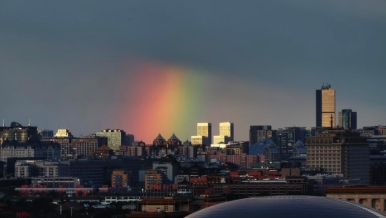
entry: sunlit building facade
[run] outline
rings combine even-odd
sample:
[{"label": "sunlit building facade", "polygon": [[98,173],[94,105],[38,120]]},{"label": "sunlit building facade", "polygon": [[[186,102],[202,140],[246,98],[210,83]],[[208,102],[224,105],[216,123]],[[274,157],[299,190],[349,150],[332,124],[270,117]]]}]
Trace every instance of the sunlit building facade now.
[{"label": "sunlit building facade", "polygon": [[118,129],[110,130],[112,129],[106,129],[99,132],[97,132],[96,135],[102,137],[106,137],[108,141],[107,145],[113,150],[119,150],[119,148],[120,146],[125,144],[126,137],[126,133],[122,130]]},{"label": "sunlit building facade", "polygon": [[231,141],[234,141],[234,124],[229,122],[221,122],[219,125],[219,135],[213,137],[213,144],[225,143],[225,144]]},{"label": "sunlit building facade", "polygon": [[212,130],[211,123],[197,123],[197,135],[195,136],[191,136],[191,141],[192,145],[210,145],[212,141],[211,142],[212,134]]},{"label": "sunlit building facade", "polygon": [[335,90],[331,88],[331,85],[323,85],[321,89],[320,90],[316,90],[316,127],[332,127],[332,128],[336,126],[336,117],[335,113],[336,105],[336,95]]}]

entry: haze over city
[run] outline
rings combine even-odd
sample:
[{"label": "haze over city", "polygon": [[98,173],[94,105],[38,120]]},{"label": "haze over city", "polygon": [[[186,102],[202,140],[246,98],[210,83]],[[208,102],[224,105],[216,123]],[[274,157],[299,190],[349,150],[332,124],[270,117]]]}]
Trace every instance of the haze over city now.
[{"label": "haze over city", "polygon": [[358,127],[382,124],[386,121],[385,107],[386,101],[382,96],[386,79],[386,1],[363,1],[237,1],[185,1],[112,1],[70,1],[62,2],[40,1],[1,1],[0,6],[0,70],[2,77],[0,81],[1,117],[8,125],[12,120],[26,125],[31,118],[33,125],[43,129],[69,128],[74,135],[87,135],[107,128],[122,129],[135,136],[135,140],[142,140],[149,143],[160,133],[167,138],[174,133],[183,141],[196,134],[196,122],[212,122],[214,136],[218,131],[218,122],[231,121],[235,126],[235,140],[248,140],[249,125],[271,125],[275,128],[290,126],[315,127],[315,91],[328,82],[336,91],[336,111],[348,108],[358,112]]}]

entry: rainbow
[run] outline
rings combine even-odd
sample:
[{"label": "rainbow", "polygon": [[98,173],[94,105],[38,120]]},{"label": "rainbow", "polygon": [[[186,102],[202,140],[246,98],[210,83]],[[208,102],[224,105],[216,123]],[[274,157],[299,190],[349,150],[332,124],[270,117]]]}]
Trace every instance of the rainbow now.
[{"label": "rainbow", "polygon": [[125,102],[116,117],[115,126],[119,126],[128,133],[134,134],[136,140],[141,140],[147,143],[152,143],[153,139],[160,133],[167,139],[174,133],[184,142],[187,138],[190,140],[190,136],[196,134],[196,122],[203,122],[205,95],[205,88],[210,80],[208,74],[201,70],[154,62],[146,61],[139,61],[133,66],[129,67],[125,72],[128,76],[125,91]]}]

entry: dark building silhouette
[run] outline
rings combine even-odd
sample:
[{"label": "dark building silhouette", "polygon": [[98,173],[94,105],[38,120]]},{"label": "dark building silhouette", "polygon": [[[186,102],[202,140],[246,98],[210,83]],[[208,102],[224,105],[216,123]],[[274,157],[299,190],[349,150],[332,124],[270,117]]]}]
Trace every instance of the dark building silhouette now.
[{"label": "dark building silhouette", "polygon": [[20,143],[24,143],[34,141],[38,141],[39,137],[38,130],[36,126],[23,126],[19,123],[13,121],[9,127],[4,126],[0,127],[0,144],[7,140],[10,141],[16,141]]},{"label": "dark building silhouette", "polygon": [[357,129],[357,112],[354,112],[350,109],[344,109],[340,112],[339,113],[339,127],[341,127],[345,129],[353,130]]},{"label": "dark building silhouette", "polygon": [[168,147],[167,146],[167,142],[160,133],[153,141],[153,145],[157,147],[159,149]]},{"label": "dark building silhouette", "polygon": [[176,137],[174,133],[173,134],[168,140],[167,143],[167,148],[169,149],[173,149],[173,150],[178,148],[178,147],[182,145],[182,142]]},{"label": "dark building silhouette", "polygon": [[305,127],[285,127],[287,128],[283,129],[274,130],[274,135],[273,133],[272,138],[276,145],[279,152],[280,160],[287,160],[292,154],[293,149],[294,145],[298,140],[303,141],[305,140],[305,138],[307,131]]},{"label": "dark building silhouette", "polygon": [[252,145],[272,137],[272,127],[269,125],[253,125],[255,126],[250,126],[249,135],[249,144]]}]

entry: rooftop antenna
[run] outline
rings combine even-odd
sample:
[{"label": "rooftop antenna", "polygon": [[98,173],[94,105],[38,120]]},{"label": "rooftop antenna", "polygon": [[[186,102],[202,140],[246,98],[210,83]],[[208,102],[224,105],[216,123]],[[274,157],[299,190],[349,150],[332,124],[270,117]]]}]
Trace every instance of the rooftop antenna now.
[{"label": "rooftop antenna", "polygon": [[5,120],[3,118],[3,122],[2,126],[5,127]]},{"label": "rooftop antenna", "polygon": [[29,119],[28,125],[30,128],[31,124],[31,119]]}]

